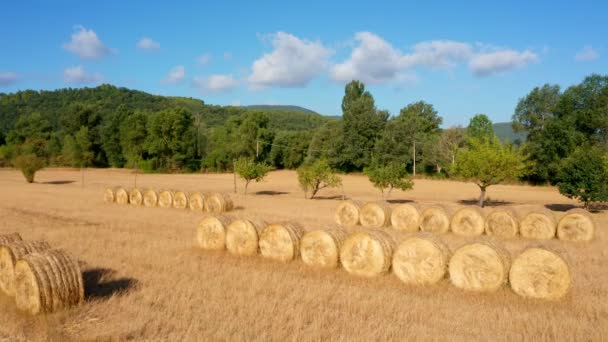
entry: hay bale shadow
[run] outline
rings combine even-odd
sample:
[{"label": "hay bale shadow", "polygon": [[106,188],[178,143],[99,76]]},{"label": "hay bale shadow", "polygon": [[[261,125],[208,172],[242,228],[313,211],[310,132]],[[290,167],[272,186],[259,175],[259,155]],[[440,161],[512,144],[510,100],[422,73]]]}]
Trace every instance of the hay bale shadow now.
[{"label": "hay bale shadow", "polygon": [[116,272],[115,270],[104,268],[95,268],[86,270],[83,273],[83,277],[85,292],[85,299],[96,299],[109,297],[118,294],[120,294],[129,290],[137,287],[138,283],[137,279],[124,277],[120,278],[115,278]]}]

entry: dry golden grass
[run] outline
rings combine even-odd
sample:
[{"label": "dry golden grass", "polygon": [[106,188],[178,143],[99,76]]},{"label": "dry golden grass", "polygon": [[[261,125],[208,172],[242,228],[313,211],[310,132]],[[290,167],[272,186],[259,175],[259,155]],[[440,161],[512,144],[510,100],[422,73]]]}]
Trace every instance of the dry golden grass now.
[{"label": "dry golden grass", "polygon": [[[568,293],[561,300],[545,302],[520,297],[507,287],[493,293],[464,292],[450,285],[447,278],[429,287],[406,286],[394,274],[368,279],[355,277],[340,269],[319,271],[297,261],[284,264],[257,257],[236,257],[227,252],[204,251],[197,247],[192,234],[204,213],[179,210],[140,209],[102,202],[105,187],[133,184],[134,175],[129,171],[87,169],[84,189],[79,182],[81,175],[78,170],[42,170],[35,175],[39,183],[27,184],[17,170],[0,170],[0,234],[18,232],[27,240],[46,240],[54,247],[63,249],[79,259],[84,276],[86,297],[82,305],[36,318],[20,314],[10,299],[0,294],[0,340],[14,341],[127,340],[146,341],[255,340],[490,340],[604,341],[608,339],[608,255],[608,212],[592,214],[597,227],[593,241],[583,244],[554,240],[548,242],[561,245],[570,255],[572,284]],[[325,229],[334,225],[333,216],[339,200],[306,200],[299,189],[295,171],[270,172],[266,182],[249,184],[250,193],[264,191],[273,195],[234,196],[235,214],[278,222],[295,219],[308,230]],[[409,192],[394,191],[391,198],[413,200],[422,207],[434,204],[457,205],[459,200],[475,198],[480,190],[473,184],[415,179],[415,188]],[[232,192],[233,175],[178,175],[138,174],[137,186],[143,188],[199,189],[208,192]],[[550,187],[496,186],[488,189],[492,199],[512,203],[502,207],[526,205],[549,205],[562,210],[574,203]],[[365,176],[342,176],[347,197],[367,201],[378,200],[378,193]],[[534,242],[517,238],[503,242],[514,257]],[[453,250],[469,240],[450,233],[439,237]],[[324,196],[340,198],[340,190],[327,189]],[[60,185],[43,183],[71,180],[76,183]],[[558,219],[564,212],[555,212]]]}]

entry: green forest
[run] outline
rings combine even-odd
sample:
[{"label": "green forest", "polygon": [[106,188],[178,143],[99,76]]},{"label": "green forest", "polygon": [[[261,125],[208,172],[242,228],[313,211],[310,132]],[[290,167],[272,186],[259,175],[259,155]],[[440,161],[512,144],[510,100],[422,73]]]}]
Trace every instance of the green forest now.
[{"label": "green forest", "polygon": [[338,172],[361,172],[373,165],[402,164],[411,175],[424,174],[435,177],[448,177],[459,153],[471,146],[468,139],[499,135],[504,143],[525,155],[526,169],[518,178],[532,183],[557,183],[560,178],[560,169],[568,157],[581,155],[581,151],[596,151],[604,159],[608,148],[608,77],[594,74],[563,90],[557,85],[546,84],[522,93],[522,97],[514,106],[511,127],[493,124],[484,113],[475,115],[466,127],[441,128],[443,119],[431,103],[420,101],[408,104],[392,115],[380,108],[362,82],[354,81],[345,86],[341,117],[328,117],[294,106],[273,107],[263,106],[242,107],[210,105],[193,98],[157,96],[138,91],[106,85],[91,88],[38,91],[28,90],[10,94],[0,94],[0,165],[13,166],[20,155],[35,157],[46,166],[98,167],[122,167],[137,168],[146,172],[209,172],[232,170],[234,161],[243,156],[277,169],[295,169],[322,159]]}]

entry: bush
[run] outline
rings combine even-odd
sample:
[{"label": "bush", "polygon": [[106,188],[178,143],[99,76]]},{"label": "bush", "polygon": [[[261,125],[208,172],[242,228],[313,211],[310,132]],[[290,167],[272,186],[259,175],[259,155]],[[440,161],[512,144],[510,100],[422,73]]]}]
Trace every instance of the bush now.
[{"label": "bush", "polygon": [[328,187],[337,187],[342,185],[341,180],[339,176],[335,174],[334,169],[333,171],[326,160],[321,159],[308,166],[303,166],[297,169],[298,179],[300,186],[304,191],[307,198],[308,193],[311,192],[310,200],[314,197],[319,190]]},{"label": "bush", "polygon": [[18,156],[13,160],[13,164],[16,168],[20,169],[29,184],[34,181],[35,173],[44,167],[44,159],[37,157],[34,153],[31,153]]},{"label": "bush", "polygon": [[405,191],[413,188],[413,183],[409,175],[406,170],[405,165],[396,162],[392,162],[382,166],[377,165],[373,165],[370,167],[365,169],[364,172],[375,187],[381,191],[383,200],[385,198],[384,189],[389,189],[386,195],[387,199],[394,188],[400,189]]},{"label": "bush", "polygon": [[577,199],[583,203],[586,209],[592,202],[608,201],[608,166],[606,161],[607,156],[605,152],[599,148],[595,147],[590,148],[579,148],[563,161],[557,175],[556,179],[558,188],[561,194],[569,198]]},{"label": "bush", "polygon": [[262,181],[268,172],[272,170],[272,167],[262,163],[256,163],[254,158],[241,157],[235,161],[234,166],[235,171],[239,176],[245,180],[245,194],[247,194],[247,189],[250,182],[253,181],[257,182]]}]

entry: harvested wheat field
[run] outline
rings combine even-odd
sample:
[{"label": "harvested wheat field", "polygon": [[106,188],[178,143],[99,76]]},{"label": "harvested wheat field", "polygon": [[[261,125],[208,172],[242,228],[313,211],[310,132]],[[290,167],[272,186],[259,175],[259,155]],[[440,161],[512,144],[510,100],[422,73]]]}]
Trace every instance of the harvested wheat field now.
[{"label": "harvested wheat field", "polygon": [[[608,339],[608,211],[591,214],[596,226],[591,242],[576,242],[557,240],[529,240],[519,235],[498,241],[510,252],[512,259],[530,247],[547,246],[566,253],[572,281],[565,297],[552,301],[521,297],[506,285],[491,293],[461,290],[451,285],[447,276],[434,285],[407,285],[390,271],[371,278],[353,276],[341,268],[329,269],[309,267],[299,259],[283,263],[257,256],[239,257],[225,251],[206,251],[198,247],[195,240],[196,228],[206,213],[196,211],[104,203],[104,189],[120,186],[129,189],[135,188],[134,175],[126,170],[86,170],[84,187],[78,170],[54,169],[39,171],[34,184],[27,184],[19,172],[4,168],[0,173],[0,235],[18,232],[24,240],[43,240],[77,258],[84,277],[85,300],[81,305],[46,315],[32,316],[18,311],[12,299],[0,293],[0,340],[186,340],[386,340],[567,340],[604,341]],[[190,192],[231,193],[234,204],[233,218],[262,219],[267,223],[296,222],[306,231],[334,228],[334,213],[341,200],[340,190],[324,189],[314,201],[305,199],[298,186],[295,171],[271,172],[265,182],[250,184],[248,196],[232,194],[233,178],[232,174],[138,175],[136,187],[143,189],[179,189]],[[550,187],[494,186],[487,191],[492,200],[484,211],[485,215],[497,208],[511,208],[522,215],[526,207],[543,207],[551,210],[557,223],[575,204]],[[421,208],[437,205],[457,209],[478,195],[476,185],[447,181],[415,180],[414,190],[407,192],[393,191],[391,205],[412,201]],[[364,202],[380,200],[380,195],[365,176],[343,176],[344,190],[349,198]],[[449,232],[437,236],[453,251],[476,240]],[[421,233],[399,231],[383,227],[398,242]],[[357,231],[366,229],[358,226],[347,230]]]}]

